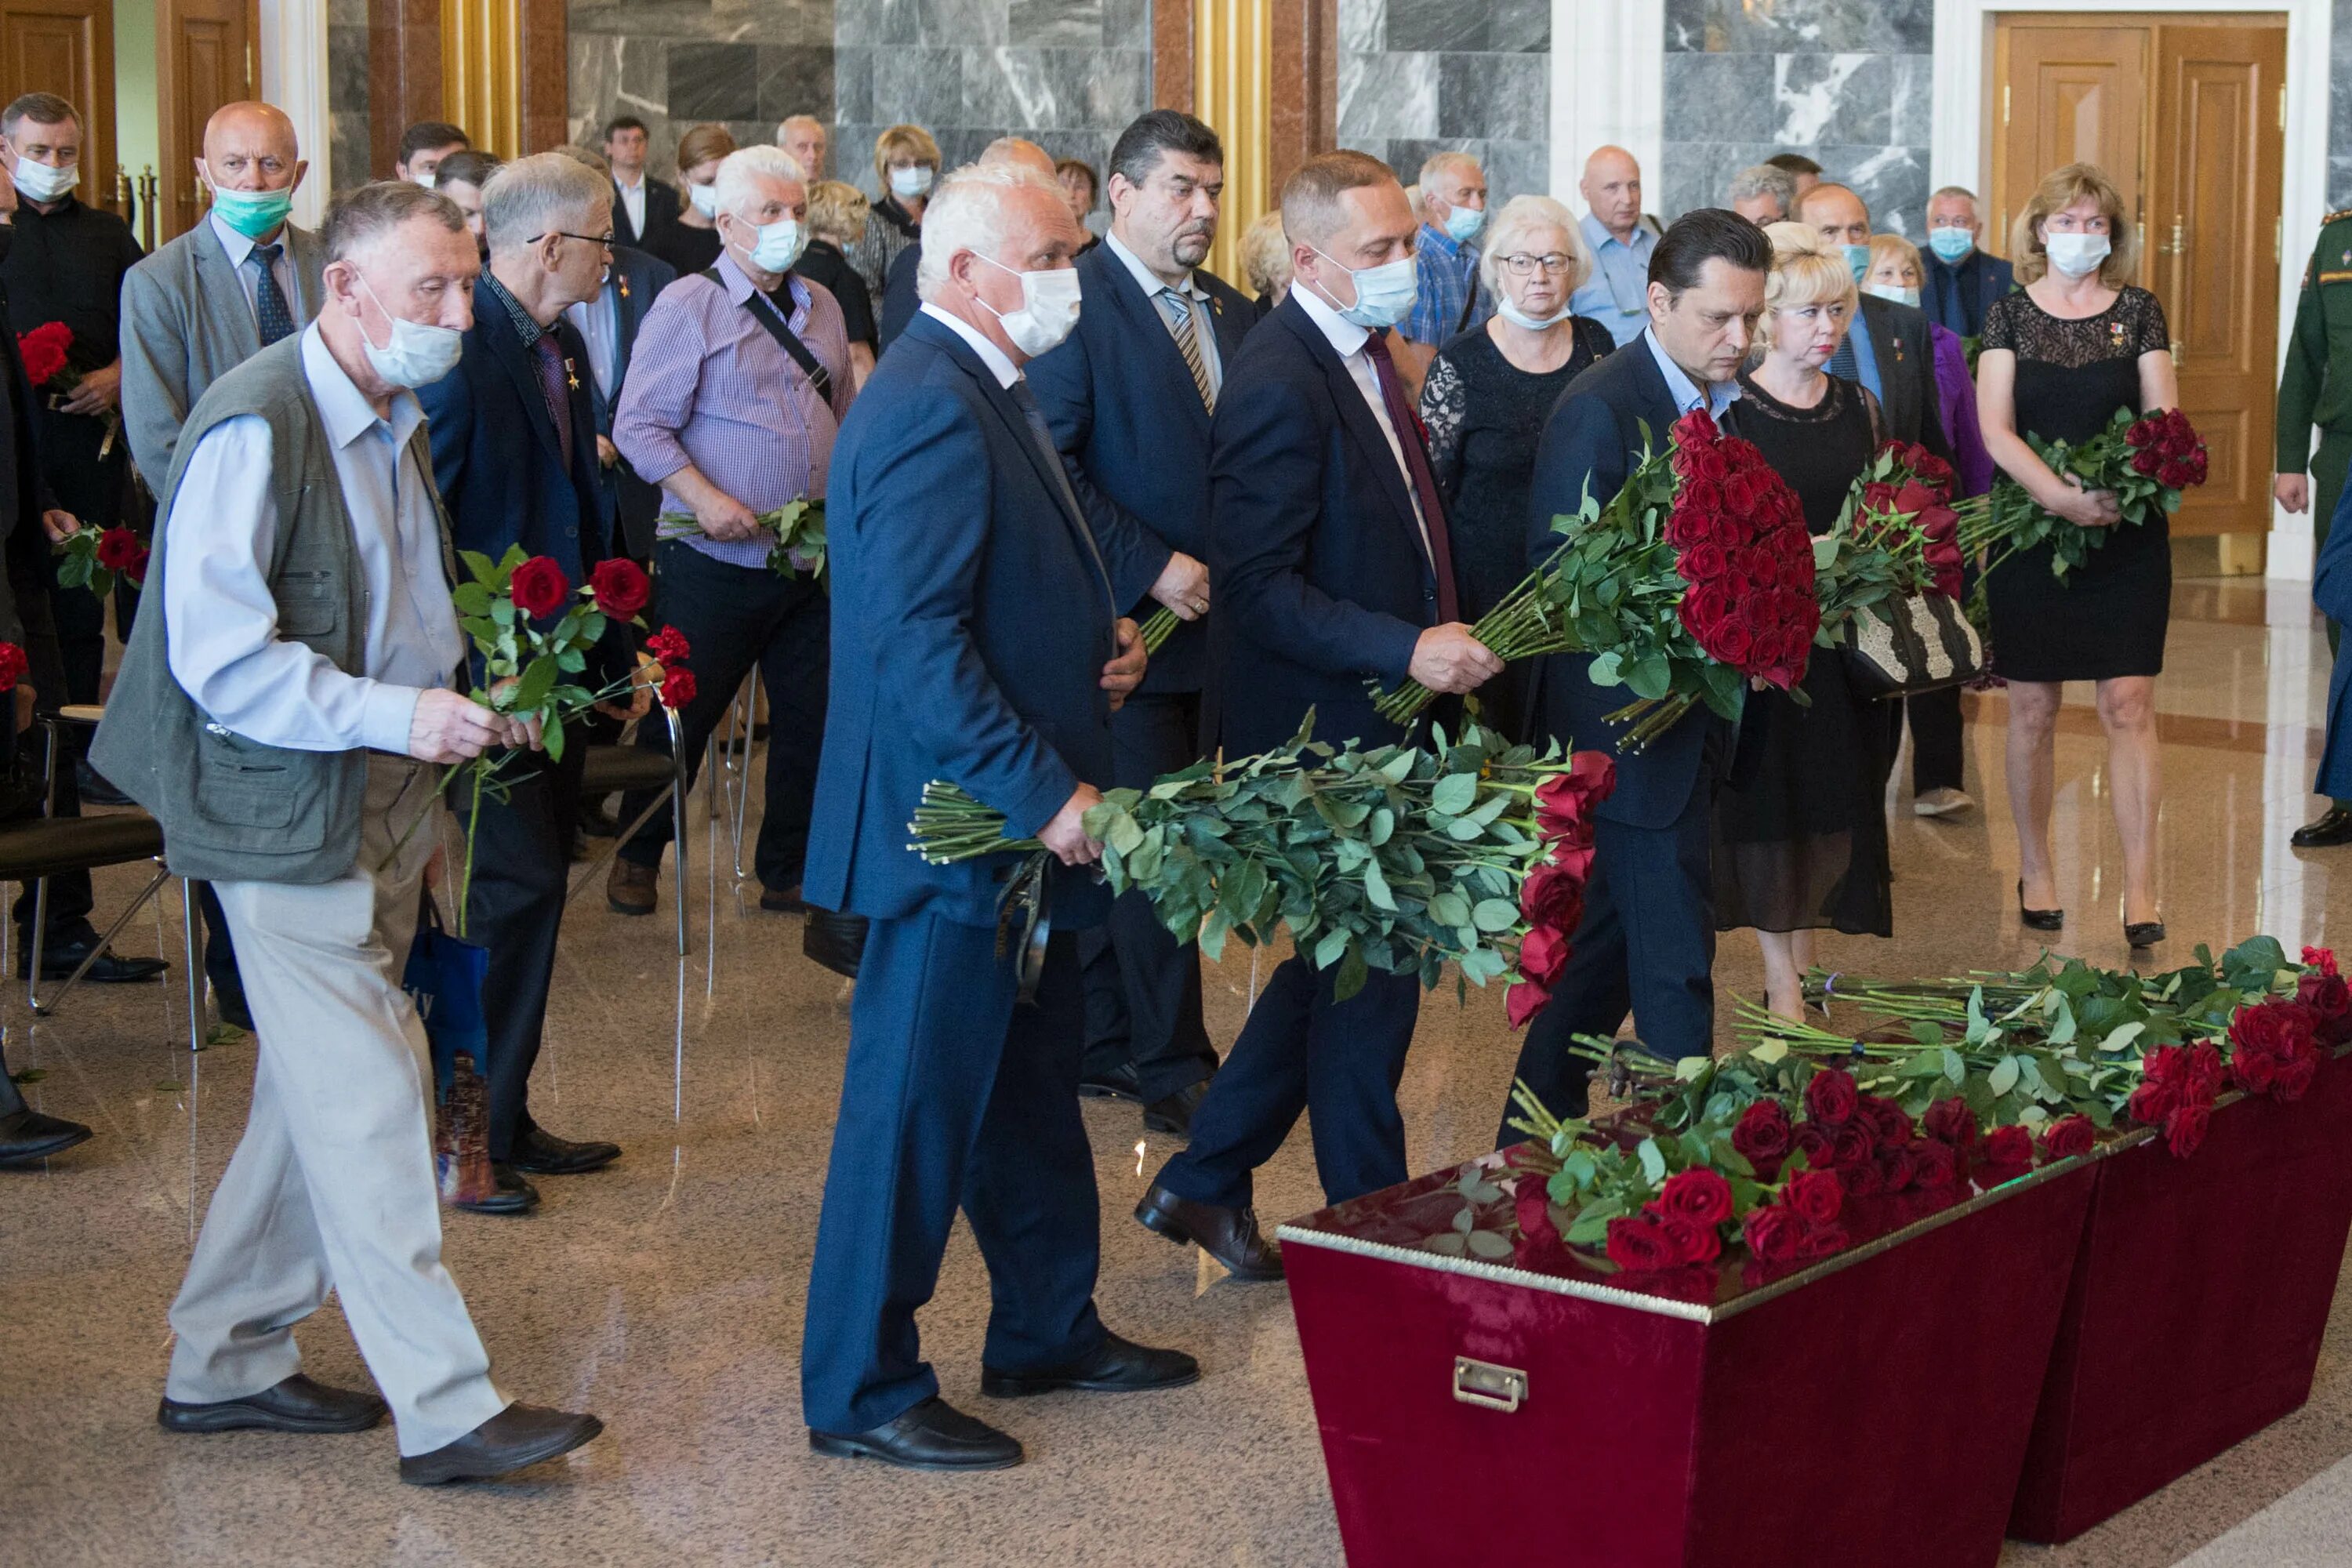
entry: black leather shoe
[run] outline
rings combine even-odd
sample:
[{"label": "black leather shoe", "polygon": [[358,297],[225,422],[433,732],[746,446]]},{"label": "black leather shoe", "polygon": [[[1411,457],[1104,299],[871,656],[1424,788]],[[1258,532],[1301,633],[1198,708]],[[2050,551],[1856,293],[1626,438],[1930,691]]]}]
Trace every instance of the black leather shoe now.
[{"label": "black leather shoe", "polygon": [[512,1163],[493,1161],[492,1167],[496,1186],[490,1194],[479,1200],[452,1203],[450,1206],[467,1212],[488,1215],[510,1216],[528,1215],[539,1205],[540,1196],[534,1185],[522,1175]]},{"label": "black leather shoe", "polygon": [[615,814],[603,802],[583,803],[578,814],[579,826],[589,837],[610,838],[617,836],[621,825]]},{"label": "black leather shoe", "polygon": [[0,1168],[34,1163],[89,1140],[93,1136],[91,1129],[81,1124],[44,1115],[28,1108],[0,1116]]},{"label": "black leather shoe", "polygon": [[2151,949],[2163,942],[2167,936],[2166,925],[2160,921],[2138,922],[2126,922],[2124,929],[2128,946],[2136,950]]},{"label": "black leather shoe", "polygon": [[1253,1209],[1198,1204],[1182,1198],[1155,1182],[1135,1210],[1135,1215],[1147,1228],[1178,1244],[1196,1244],[1224,1266],[1235,1279],[1249,1281],[1279,1279],[1285,1276],[1279,1247],[1260,1234]]},{"label": "black leather shoe", "polygon": [[1109,1332],[1092,1353],[1065,1366],[1042,1372],[1013,1373],[983,1367],[982,1392],[992,1398],[1018,1398],[1064,1390],[1092,1392],[1132,1392],[1179,1387],[1197,1382],[1201,1373],[1195,1358],[1182,1352],[1143,1347]]},{"label": "black leather shoe", "polygon": [[373,1394],[330,1388],[298,1373],[264,1391],[239,1399],[194,1405],[164,1398],[158,1408],[158,1425],[173,1433],[194,1434],[252,1429],[299,1434],[356,1433],[376,1426],[387,1414],[386,1402]]},{"label": "black leather shoe", "polygon": [[2293,847],[2305,848],[2339,847],[2352,842],[2352,809],[2332,805],[2319,817],[2294,831],[2289,839]]},{"label": "black leather shoe", "polygon": [[[108,950],[100,953],[83,978],[86,983],[101,984],[140,983],[156,979],[169,969],[168,962],[159,958],[123,958]],[[96,944],[94,937],[76,942],[46,944],[42,955],[42,979],[67,979]],[[31,961],[28,942],[19,953],[16,971],[18,980],[29,979]]]},{"label": "black leather shoe", "polygon": [[1024,1453],[1019,1441],[933,1396],[883,1425],[861,1434],[837,1435],[810,1429],[809,1445],[814,1452],[835,1457],[874,1458],[904,1468],[925,1470],[993,1470],[1020,1465]]},{"label": "black leather shoe", "polygon": [[1208,1089],[1208,1079],[1186,1087],[1171,1095],[1146,1104],[1142,1111],[1146,1131],[1189,1137],[1193,1115]]},{"label": "black leather shoe", "polygon": [[99,773],[85,759],[76,763],[76,788],[81,803],[106,806],[127,806],[134,804],[130,796]]},{"label": "black leather shoe", "polygon": [[2017,886],[2021,921],[2028,929],[2039,931],[2059,931],[2063,929],[2063,909],[2051,910],[2030,909],[2023,903],[2021,879]]},{"label": "black leather shoe", "polygon": [[1133,1064],[1128,1061],[1112,1069],[1083,1077],[1077,1089],[1082,1098],[1116,1099],[1140,1105],[1142,1100],[1138,1075]]},{"label": "black leather shoe", "polygon": [[801,884],[796,882],[784,889],[771,889],[763,886],[759,906],[765,911],[804,915],[808,907],[803,899]]},{"label": "black leather shoe", "polygon": [[404,1483],[424,1486],[499,1479],[574,1450],[603,1433],[603,1422],[593,1415],[567,1413],[515,1403],[458,1440],[425,1454],[400,1458],[400,1477]]},{"label": "black leather shoe", "polygon": [[534,1124],[526,1123],[514,1141],[508,1166],[513,1171],[531,1175],[565,1175],[586,1173],[602,1168],[617,1159],[622,1152],[616,1144],[601,1142],[574,1142],[553,1136]]}]

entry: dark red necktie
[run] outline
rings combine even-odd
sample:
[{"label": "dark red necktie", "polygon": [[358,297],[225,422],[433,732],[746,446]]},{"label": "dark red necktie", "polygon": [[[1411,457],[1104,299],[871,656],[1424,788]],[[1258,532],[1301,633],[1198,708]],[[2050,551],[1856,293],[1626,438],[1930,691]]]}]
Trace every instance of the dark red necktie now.
[{"label": "dark red necktie", "polygon": [[1433,565],[1440,625],[1457,622],[1459,616],[1445,515],[1430,467],[1420,421],[1405,393],[1382,332],[1370,335],[1363,348],[1374,369],[1389,419],[1397,436],[1420,509]]},{"label": "dark red necktie", "polygon": [[543,332],[533,343],[541,390],[558,438],[562,459],[568,473],[573,459],[570,402],[568,395],[571,375],[552,331]]}]

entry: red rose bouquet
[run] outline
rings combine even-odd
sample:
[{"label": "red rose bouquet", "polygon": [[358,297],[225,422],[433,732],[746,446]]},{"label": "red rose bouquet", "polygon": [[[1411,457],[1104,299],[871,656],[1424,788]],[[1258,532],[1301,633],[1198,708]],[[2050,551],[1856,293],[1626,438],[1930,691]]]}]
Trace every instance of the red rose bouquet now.
[{"label": "red rose bouquet", "polygon": [[112,592],[118,576],[126,577],[134,587],[142,584],[152,552],[130,528],[117,526],[103,531],[83,527],[53,546],[53,552],[59,560],[56,580],[64,587],[86,587],[101,600]]},{"label": "red rose bouquet", "polygon": [[[2027,435],[2028,443],[2057,476],[2077,476],[2086,489],[2113,491],[2120,508],[2118,527],[2136,525],[2179,510],[2182,489],[2206,481],[2208,450],[2189,418],[2178,407],[2140,416],[2121,407],[2104,431],[2078,446]],[[2115,528],[2085,528],[2040,509],[2016,480],[2002,475],[1991,493],[1990,522],[2001,554],[2051,543],[2053,574],[2061,578],[2086,563],[2089,552],[2105,544]]]},{"label": "red rose bouquet", "polygon": [[59,321],[43,324],[17,336],[17,344],[29,384],[34,387],[60,391],[68,390],[75,379],[66,374],[73,337],[71,330]]},{"label": "red rose bouquet", "polygon": [[1895,441],[1884,446],[1856,479],[1833,528],[1812,542],[1822,626],[1832,631],[1860,612],[1924,593],[1959,598],[1964,559],[1982,544],[1990,509],[1981,498],[1956,503],[1950,498],[1957,479],[1949,466],[1920,446]]}]

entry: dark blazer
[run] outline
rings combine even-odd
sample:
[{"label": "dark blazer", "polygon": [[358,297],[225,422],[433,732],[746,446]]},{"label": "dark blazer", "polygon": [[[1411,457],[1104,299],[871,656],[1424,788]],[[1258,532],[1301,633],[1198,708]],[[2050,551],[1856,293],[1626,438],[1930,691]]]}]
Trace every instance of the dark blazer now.
[{"label": "dark blazer", "polygon": [[[598,392],[593,375],[585,375],[596,432],[610,438],[614,414],[624,388],[637,333],[656,298],[676,279],[676,271],[666,262],[641,250],[616,244],[604,297],[617,307],[618,332],[611,397]],[[618,531],[614,537],[626,543],[630,554],[641,560],[650,557],[660,503],[660,488],[642,480],[625,457],[611,468],[600,468],[598,476],[607,512],[616,518]]]},{"label": "dark blazer", "polygon": [[[1209,547],[1210,416],[1161,311],[1108,246],[1097,246],[1076,262],[1086,307],[1070,339],[1026,367],[1032,387],[1066,458],[1081,471],[1104,502],[1129,515],[1150,545],[1150,577],[1127,608],[1139,619],[1158,607],[1146,597],[1172,549],[1206,562]],[[1143,690],[1157,692],[1199,691],[1208,679],[1206,626],[1196,622],[1182,625],[1151,660]],[[1210,301],[1207,318],[1227,377],[1255,318],[1246,299],[1211,273],[1197,268],[1193,276]]]},{"label": "dark blazer", "polygon": [[1916,308],[1866,294],[1860,297],[1861,317],[1856,328],[1869,331],[1882,384],[1881,409],[1890,437],[1923,445],[1948,463],[1954,458],[1944,430],[1934,372],[1934,351],[1927,315]]},{"label": "dark blazer", "polygon": [[1437,621],[1436,581],[1403,475],[1379,424],[1340,357],[1293,294],[1250,335],[1228,372],[1212,429],[1210,564],[1214,598],[1209,623],[1215,698],[1224,749],[1233,757],[1265,751],[1289,740],[1311,707],[1318,740],[1379,745],[1401,739],[1401,731],[1375,713],[1368,683],[1389,687],[1405,679],[1419,635]]},{"label": "dark blazer", "polygon": [[[944,777],[1004,815],[1013,834],[1034,835],[1084,781],[1108,787],[1112,770],[1108,700],[1098,680],[1113,651],[1117,611],[1102,552],[1055,476],[1055,458],[979,356],[943,322],[919,315],[857,396],[833,448],[826,504],[833,622],[830,695],[803,889],[812,904],[880,919],[929,913],[964,924],[992,925],[1010,856],[934,868],[908,850],[907,825],[929,781]],[[1087,877],[1056,875],[1052,914],[1057,927],[1099,922],[1108,897]]]},{"label": "dark blazer", "polygon": [[1975,249],[1955,268],[1923,249],[1924,282],[1922,305],[1929,319],[1965,338],[1980,335],[1986,309],[2015,289],[2012,263]]},{"label": "dark blazer", "polygon": [[877,353],[886,352],[919,313],[921,305],[917,284],[920,245],[908,246],[894,258],[886,276],[880,308]]},{"label": "dark blazer", "polygon": [[613,218],[614,234],[617,244],[643,249],[648,237],[657,235],[676,222],[680,211],[680,198],[675,187],[648,174],[645,176],[646,202],[646,220],[642,232],[633,224],[616,180],[613,182]]}]

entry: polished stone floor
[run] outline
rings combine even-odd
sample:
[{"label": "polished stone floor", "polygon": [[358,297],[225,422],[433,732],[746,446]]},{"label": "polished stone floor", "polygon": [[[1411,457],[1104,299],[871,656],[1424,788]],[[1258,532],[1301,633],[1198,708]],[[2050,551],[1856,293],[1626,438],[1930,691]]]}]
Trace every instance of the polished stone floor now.
[{"label": "polished stone floor", "polygon": [[[600,1175],[545,1182],[542,1211],[525,1221],[453,1216],[446,1248],[510,1394],[600,1412],[611,1433],[569,1461],[499,1489],[429,1493],[396,1485],[393,1436],[166,1438],[153,1425],[172,1298],[200,1210],[238,1137],[251,1079],[250,1042],[226,1041],[191,1058],[177,985],[85,992],[30,1028],[17,986],[5,1005],[11,1063],[43,1075],[26,1091],[43,1109],[93,1123],[99,1138],[38,1171],[0,1176],[0,1563],[66,1564],[1222,1564],[1311,1568],[1342,1560],[1295,1334],[1281,1286],[1238,1286],[1134,1225],[1127,1213],[1160,1154],[1130,1108],[1088,1105],[1105,1215],[1101,1310],[1124,1333],[1195,1351],[1208,1375],[1191,1389],[1122,1400],[1065,1395],[994,1407],[977,1394],[985,1276],[961,1229],[923,1329],[950,1397],[1000,1419],[1030,1444],[1027,1467],[982,1478],[920,1478],[809,1455],[795,1382],[802,1300],[846,1032],[845,986],[800,957],[800,925],[705,875],[712,829],[697,798],[694,952],[679,973],[666,921],[622,921],[591,890],[568,922],[534,1106],[551,1130],[623,1142],[625,1161]],[[2216,582],[2181,584],[2164,682],[2163,901],[2177,952],[2265,929],[2293,945],[2352,935],[2352,850],[2296,855],[2286,837],[2305,817],[2327,659],[2299,587]],[[2352,1559],[2352,1322],[2340,1315],[2309,1406],[2065,1549],[2009,1548],[2008,1565],[2339,1564]],[[2000,698],[1985,697],[1969,737],[1975,814],[1931,824],[1895,802],[1895,939],[1832,941],[1823,957],[1849,967],[1912,973],[2031,960],[2011,909],[2016,855],[2000,781]],[[1493,994],[1457,1008],[1449,991],[1428,999],[1402,1092],[1416,1170],[1477,1153],[1490,1136],[1516,1047]],[[2062,729],[2057,830],[2070,951],[2122,962],[2117,860],[2095,719],[2075,706]],[[1260,1183],[1269,1220],[1319,1204],[1306,1140],[1296,1136]],[[332,1306],[301,1331],[310,1371],[331,1382],[365,1377]],[[1229,1044],[1247,1004],[1253,963],[1239,948],[1210,973],[1212,1033]],[[1751,938],[1723,942],[1723,989],[1754,993],[1761,974]],[[121,944],[131,952],[177,947],[177,900],[162,923],[143,915]],[[101,902],[128,897],[134,876],[107,875]]]}]

